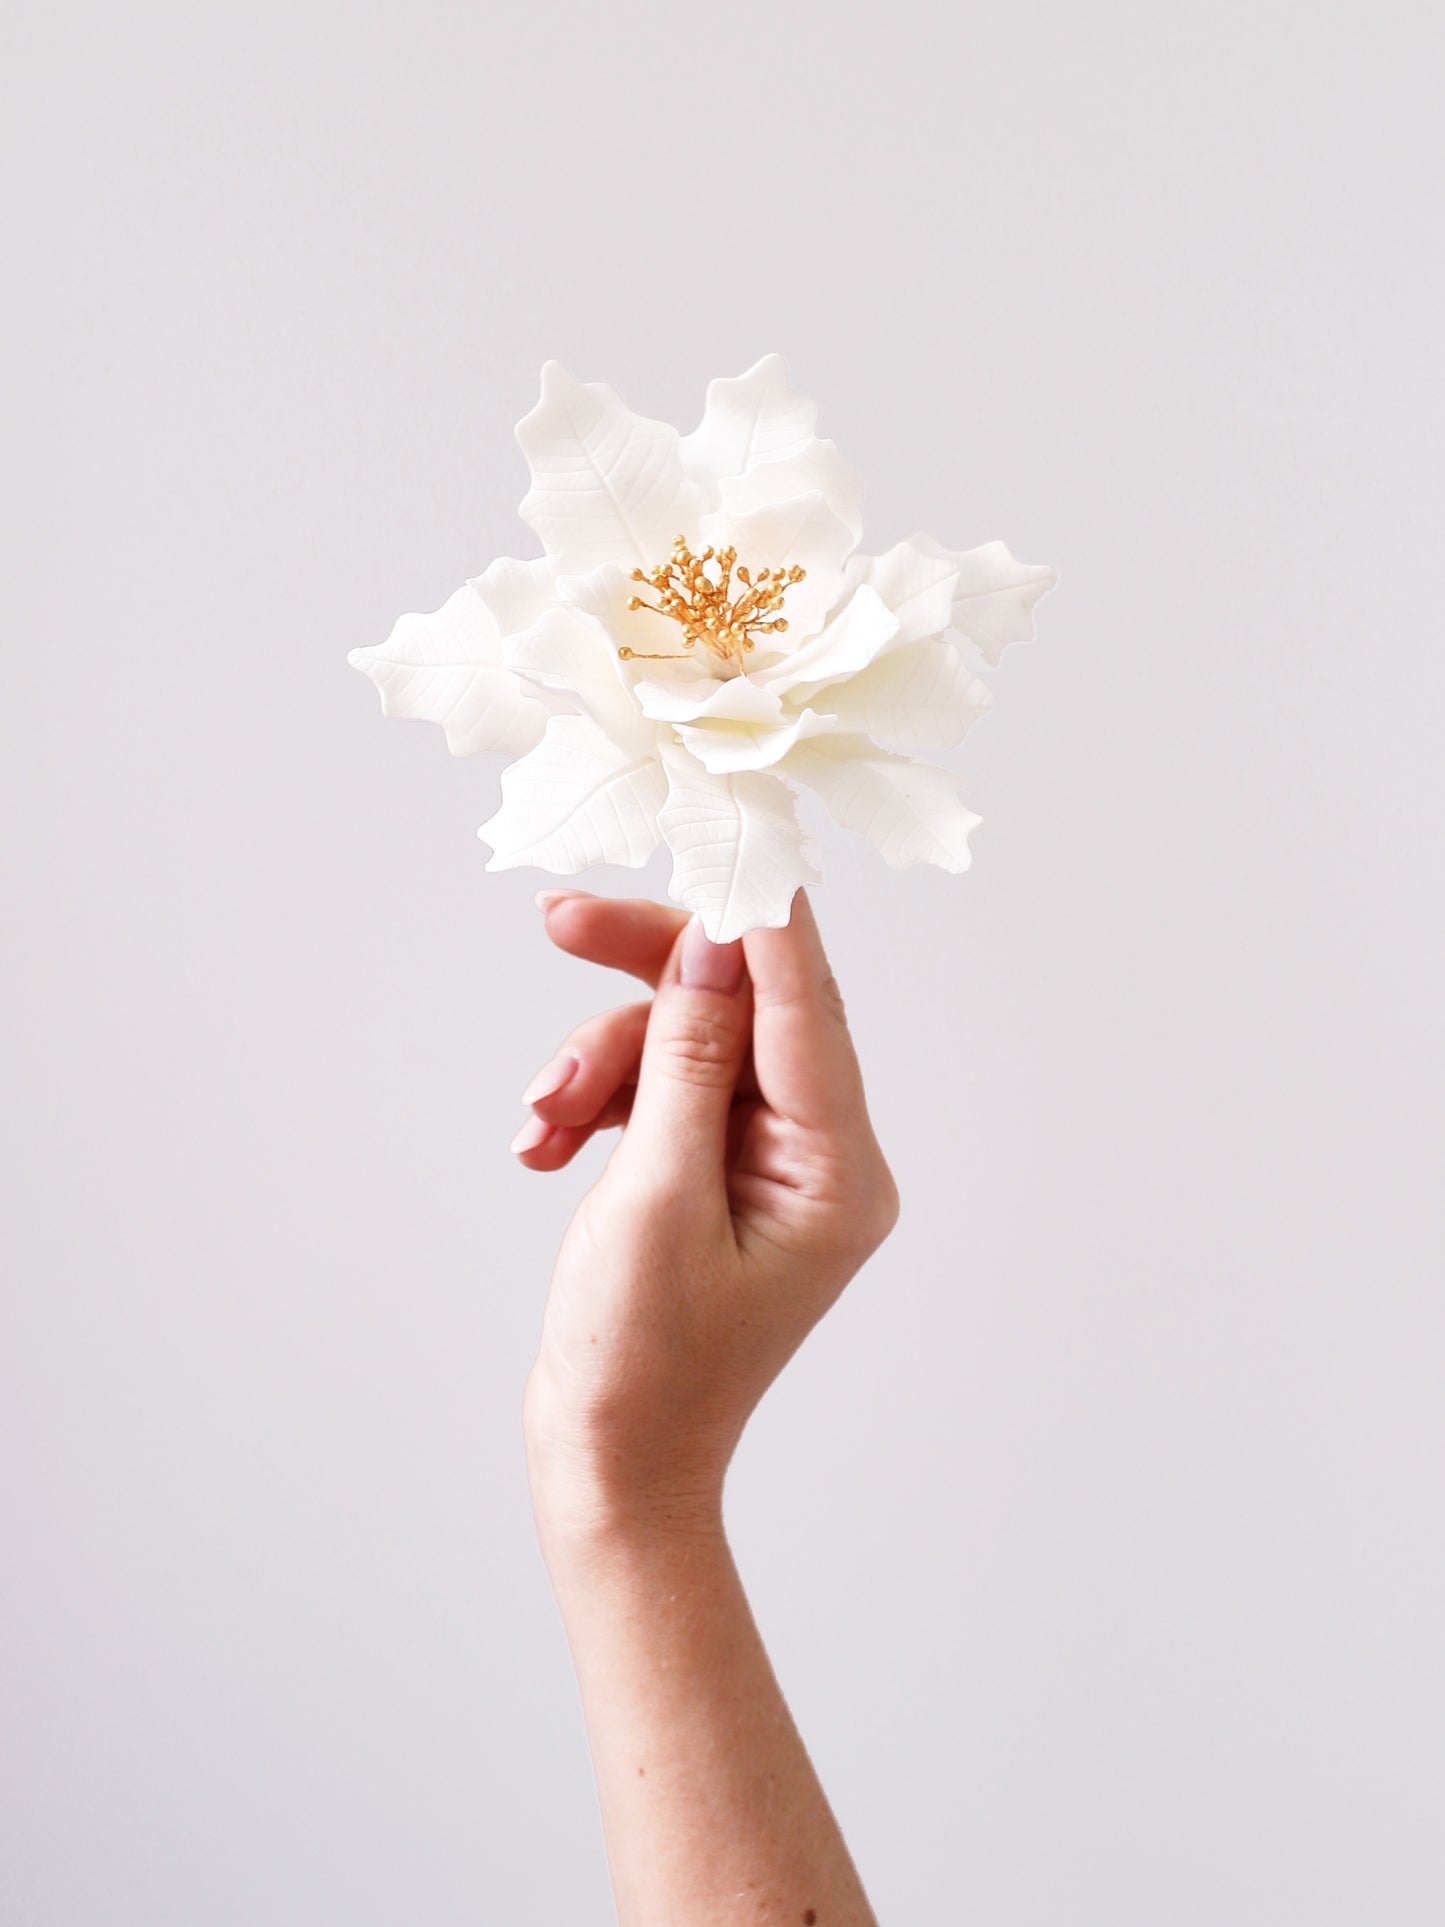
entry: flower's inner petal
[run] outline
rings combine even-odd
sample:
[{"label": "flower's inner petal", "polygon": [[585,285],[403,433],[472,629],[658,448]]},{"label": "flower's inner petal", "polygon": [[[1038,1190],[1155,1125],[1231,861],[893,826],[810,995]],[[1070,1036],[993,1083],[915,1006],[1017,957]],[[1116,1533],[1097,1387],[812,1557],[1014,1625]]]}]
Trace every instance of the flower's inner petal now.
[{"label": "flower's inner petal", "polygon": [[704,518],[700,532],[702,541],[719,548],[731,547],[756,567],[804,568],[804,579],[789,588],[785,606],[789,625],[785,641],[774,645],[776,653],[789,653],[821,629],[842,591],[844,563],[854,540],[819,492],[815,490],[745,512],[723,512]]},{"label": "flower's inner petal", "polygon": [[871,588],[861,586],[818,635],[790,656],[754,672],[755,679],[796,703],[806,700],[815,690],[861,671],[896,640],[900,623]]},{"label": "flower's inner petal", "polygon": [[718,506],[720,478],[744,474],[758,463],[786,459],[803,452],[814,439],[817,405],[795,393],[790,387],[784,362],[778,354],[766,355],[741,377],[717,379],[709,384],[702,421],[696,431],[680,440],[680,456],[685,473],[700,485],[710,507]]},{"label": "flower's inner petal", "polygon": [[836,719],[806,710],[782,727],[768,729],[678,724],[677,736],[711,774],[771,768],[804,738],[830,733],[836,726]]},{"label": "flower's inner petal", "polygon": [[761,687],[744,674],[726,680],[696,683],[690,686],[657,684],[649,679],[638,681],[633,691],[645,715],[662,722],[707,722],[741,724],[751,727],[780,727],[788,720],[778,693]]},{"label": "flower's inner petal", "polygon": [[581,610],[559,603],[548,609],[528,630],[503,641],[504,660],[519,676],[543,688],[573,699],[574,706],[595,719],[601,727],[623,742],[646,735],[650,727],[641,717],[619,666],[611,639],[601,624]]}]

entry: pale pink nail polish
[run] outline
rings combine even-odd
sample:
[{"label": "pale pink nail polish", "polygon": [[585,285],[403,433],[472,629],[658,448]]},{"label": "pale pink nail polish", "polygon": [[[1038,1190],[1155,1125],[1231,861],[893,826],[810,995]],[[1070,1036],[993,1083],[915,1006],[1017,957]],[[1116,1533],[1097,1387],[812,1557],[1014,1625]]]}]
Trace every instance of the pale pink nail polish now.
[{"label": "pale pink nail polish", "polygon": [[574,889],[538,891],[534,897],[534,904],[545,916],[548,910],[555,904],[570,898],[588,898],[592,893]]},{"label": "pale pink nail polish", "polygon": [[572,1080],[580,1066],[580,1060],[575,1052],[563,1051],[540,1070],[522,1094],[523,1105],[533,1105],[556,1094]]},{"label": "pale pink nail polish", "polygon": [[551,1137],[554,1126],[535,1116],[526,1121],[510,1143],[510,1153],[519,1155],[539,1148]]},{"label": "pale pink nail polish", "polygon": [[741,984],[744,966],[743,946],[740,941],[717,945],[708,940],[700,919],[695,918],[685,927],[679,961],[679,981],[685,986],[726,994],[734,993]]}]

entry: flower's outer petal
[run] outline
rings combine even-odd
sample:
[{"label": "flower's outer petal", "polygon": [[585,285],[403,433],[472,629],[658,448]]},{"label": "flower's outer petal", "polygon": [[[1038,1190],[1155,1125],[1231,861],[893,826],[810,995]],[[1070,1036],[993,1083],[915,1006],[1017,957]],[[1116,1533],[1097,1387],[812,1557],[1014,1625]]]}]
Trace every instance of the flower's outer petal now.
[{"label": "flower's outer petal", "polygon": [[821,632],[778,662],[755,672],[754,679],[797,702],[805,701],[819,688],[859,673],[895,642],[898,632],[898,620],[872,589],[865,586],[858,589]]},{"label": "flower's outer petal", "polygon": [[865,737],[839,735],[816,738],[799,744],[780,765],[782,772],[815,790],[841,826],[856,830],[871,839],[890,866],[900,869],[927,862],[955,874],[969,867],[968,835],[980,820],[959,802],[955,777],[943,768],[882,752]]},{"label": "flower's outer petal", "polygon": [[1033,607],[1058,582],[1057,571],[1048,565],[1028,565],[1015,559],[1002,541],[993,541],[966,552],[945,551],[930,537],[914,536],[914,544],[950,561],[957,569],[952,616],[953,626],[974,646],[988,666],[997,666],[1005,648],[1011,643],[1031,640],[1034,634]]},{"label": "flower's outer petal", "polygon": [[744,675],[726,680],[688,686],[670,686],[644,680],[636,683],[634,693],[643,713],[656,721],[676,723],[703,720],[765,728],[782,726],[789,720],[777,691],[765,688]]},{"label": "flower's outer petal", "polygon": [[504,557],[498,559],[469,584],[491,612],[499,637],[504,638],[529,627],[556,598],[557,566],[550,557],[523,560]]},{"label": "flower's outer petal", "polygon": [[794,644],[816,634],[842,595],[845,563],[855,538],[829,507],[821,492],[812,491],[749,511],[733,514],[725,511],[704,518],[700,531],[702,541],[717,548],[732,546],[737,550],[740,564],[752,569],[803,567],[805,579],[788,587],[783,608],[790,640]]},{"label": "flower's outer petal", "polygon": [[670,885],[672,897],[700,916],[712,942],[730,942],[752,928],[785,926],[797,887],[820,880],[811,840],[798,822],[794,796],[788,785],[772,774],[751,772],[717,776],[708,774],[690,753],[673,745],[663,750],[669,790],[657,821],[675,861]]},{"label": "flower's outer petal", "polygon": [[821,493],[827,504],[848,529],[855,544],[862,531],[862,481],[831,441],[815,440],[801,453],[781,459],[757,463],[743,475],[722,478],[721,487],[722,509],[731,516],[745,514],[762,507],[792,500],[811,491]]},{"label": "flower's outer petal", "polygon": [[389,717],[425,720],[441,725],[452,753],[460,756],[486,747],[521,756],[541,738],[550,706],[544,698],[503,664],[501,638],[490,610],[468,583],[434,613],[402,615],[385,643],[350,651],[349,661],[373,680],[379,690],[383,713]]},{"label": "flower's outer petal", "polygon": [[864,734],[889,747],[905,751],[946,748],[957,743],[993,702],[988,687],[968,670],[953,645],[941,639],[928,639],[891,648],[859,674],[822,690],[813,700],[818,710],[834,718],[840,731]]},{"label": "flower's outer petal", "polygon": [[701,493],[682,473],[676,430],[669,425],[633,415],[607,385],[576,382],[555,360],[543,367],[541,401],[518,425],[516,434],[531,467],[532,483],[519,511],[564,571],[578,574],[606,561],[650,568],[667,556],[674,534],[691,532],[701,511]]},{"label": "flower's outer petal", "polygon": [[818,406],[791,390],[782,356],[769,353],[740,377],[716,379],[708,385],[702,421],[697,429],[680,441],[680,455],[685,472],[700,484],[710,508],[718,505],[720,478],[744,474],[756,463],[785,459],[802,452],[814,438]]},{"label": "flower's outer petal", "polygon": [[557,714],[549,720],[544,738],[531,753],[507,768],[501,778],[503,806],[478,832],[495,850],[486,867],[495,871],[531,865],[569,876],[600,862],[635,868],[643,863],[659,841],[658,812],[667,792],[666,779],[652,744],[617,745],[590,717]]},{"label": "flower's outer petal", "polygon": [[806,709],[782,728],[732,727],[679,724],[675,734],[710,774],[725,774],[746,770],[761,770],[773,767],[803,738],[830,732],[838,726],[835,718]]},{"label": "flower's outer petal", "polygon": [[853,556],[846,566],[844,582],[848,592],[866,583],[899,619],[898,645],[942,635],[950,625],[957,568],[955,561],[939,549],[904,540],[880,557]]},{"label": "flower's outer petal", "polygon": [[502,645],[507,666],[525,681],[550,694],[554,709],[582,710],[619,743],[630,743],[641,726],[645,737],[651,733],[638,714],[636,703],[623,679],[612,642],[600,624],[579,610],[565,605],[555,605],[545,611],[529,629],[506,639]]}]

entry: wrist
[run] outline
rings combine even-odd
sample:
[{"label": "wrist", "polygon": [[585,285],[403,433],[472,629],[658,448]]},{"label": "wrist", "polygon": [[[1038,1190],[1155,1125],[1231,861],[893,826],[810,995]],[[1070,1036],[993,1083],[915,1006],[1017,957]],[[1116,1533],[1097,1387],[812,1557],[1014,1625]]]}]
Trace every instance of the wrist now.
[{"label": "wrist", "polygon": [[723,1541],[722,1492],[730,1448],[723,1449],[714,1438],[695,1436],[678,1422],[647,1426],[605,1417],[564,1397],[540,1360],[528,1380],[524,1401],[523,1424],[529,1485],[539,1539],[548,1567],[630,1556],[640,1548]]}]

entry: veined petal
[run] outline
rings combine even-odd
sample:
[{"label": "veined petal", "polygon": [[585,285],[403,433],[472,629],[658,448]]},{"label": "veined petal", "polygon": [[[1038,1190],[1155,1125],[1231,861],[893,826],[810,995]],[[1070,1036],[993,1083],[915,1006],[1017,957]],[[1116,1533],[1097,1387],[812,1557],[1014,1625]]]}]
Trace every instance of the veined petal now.
[{"label": "veined petal", "polygon": [[719,549],[730,545],[737,550],[740,563],[753,569],[802,567],[806,572],[804,580],[789,587],[783,608],[792,642],[805,640],[820,629],[843,591],[844,563],[855,539],[817,490],[744,512],[724,511],[704,518],[700,531],[702,541]]},{"label": "veined petal", "polygon": [[[592,618],[611,639],[617,671],[626,688],[632,688],[643,678],[689,690],[699,687],[704,695],[718,682],[707,667],[706,652],[685,651],[681,627],[648,607],[633,610],[627,605],[639,588],[626,571],[614,565],[603,565],[581,576],[561,576],[557,591],[562,601]],[[619,653],[624,646],[633,652],[632,659],[624,659]]]},{"label": "veined petal", "polygon": [[794,652],[755,672],[754,679],[797,702],[824,686],[859,673],[897,639],[898,619],[887,609],[874,590],[865,586],[857,589],[824,629]]},{"label": "veined petal", "polygon": [[740,515],[814,491],[822,494],[828,506],[849,531],[854,544],[861,535],[862,480],[830,440],[813,440],[804,451],[789,457],[757,463],[743,475],[722,478],[721,505],[729,515]]},{"label": "veined petal", "polygon": [[519,511],[564,570],[581,573],[605,561],[650,568],[666,555],[675,533],[693,529],[702,506],[700,491],[683,475],[676,430],[667,424],[633,415],[606,384],[576,382],[555,360],[543,367],[541,401],[517,426],[517,437],[532,469],[532,485]]},{"label": "veined petal", "polygon": [[646,680],[637,682],[633,693],[644,714],[654,720],[675,723],[709,720],[762,728],[783,726],[788,720],[779,694],[744,675],[708,684],[699,683],[689,686],[668,686]]},{"label": "veined petal", "polygon": [[859,674],[823,689],[812,699],[816,708],[834,718],[840,731],[861,733],[898,750],[940,749],[956,744],[993,702],[988,687],[967,669],[955,647],[939,637],[892,647]]},{"label": "veined petal", "polygon": [[812,843],[797,820],[795,800],[789,786],[774,775],[750,772],[714,777],[681,747],[665,747],[668,797],[659,814],[659,827],[675,859],[670,888],[675,899],[702,917],[707,936],[714,942],[732,941],[752,928],[785,926],[797,887],[821,879],[813,859]]},{"label": "veined petal", "polygon": [[546,610],[530,628],[502,642],[506,665],[526,681],[553,694],[552,708],[575,709],[587,713],[620,744],[651,739],[652,731],[641,716],[617,658],[614,643],[600,623],[577,608],[557,604]]},{"label": "veined petal", "polygon": [[569,876],[599,862],[635,868],[644,862],[658,841],[658,812],[668,786],[652,744],[618,745],[589,717],[558,715],[551,717],[541,743],[502,773],[502,808],[477,833],[494,847],[489,871],[532,865]]},{"label": "veined petal", "polygon": [[993,541],[966,552],[944,551],[931,537],[916,536],[913,543],[953,563],[958,570],[952,612],[953,626],[976,647],[986,663],[996,667],[1004,650],[1010,643],[1031,640],[1034,634],[1033,607],[1057,583],[1057,571],[1046,565],[1028,565],[1015,559],[1002,541]]},{"label": "veined petal", "polygon": [[755,463],[784,459],[802,452],[814,438],[817,405],[791,391],[782,357],[772,353],[762,358],[741,377],[716,379],[708,385],[701,424],[680,442],[680,455],[685,472],[700,484],[710,507],[717,506],[721,477],[745,474]]},{"label": "veined petal", "polygon": [[772,728],[738,725],[678,724],[675,735],[710,774],[725,774],[740,771],[769,769],[778,763],[799,741],[811,736],[829,733],[838,726],[835,718],[807,709],[783,726]]},{"label": "veined petal", "polygon": [[941,549],[924,547],[913,541],[903,541],[880,557],[852,556],[845,570],[844,580],[847,591],[867,584],[899,619],[898,645],[942,635],[950,625],[957,566]]},{"label": "veined petal", "polygon": [[403,614],[384,643],[351,651],[348,660],[372,679],[380,694],[383,713],[389,717],[432,721],[442,726],[451,753],[459,755],[485,748],[521,755],[537,743],[544,729],[550,705],[503,663],[501,638],[492,612],[469,583],[432,614]]},{"label": "veined petal", "polygon": [[902,868],[927,863],[958,874],[970,865],[967,837],[980,820],[960,803],[953,774],[936,766],[885,753],[863,737],[837,735],[800,743],[782,765],[783,772],[815,789],[839,824],[868,836],[891,867]]},{"label": "veined petal", "polygon": [[526,628],[555,600],[557,565],[550,557],[522,560],[504,557],[496,560],[478,577],[471,580],[469,585],[486,605],[492,615],[499,637],[505,638]]}]

